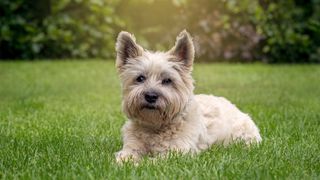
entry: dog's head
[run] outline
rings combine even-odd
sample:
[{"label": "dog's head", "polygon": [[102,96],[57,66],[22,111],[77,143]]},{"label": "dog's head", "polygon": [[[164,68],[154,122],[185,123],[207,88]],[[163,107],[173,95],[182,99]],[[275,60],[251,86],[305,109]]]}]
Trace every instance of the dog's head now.
[{"label": "dog's head", "polygon": [[194,48],[192,40],[187,31],[182,31],[177,38],[175,45],[172,49],[166,52],[152,52],[144,50],[141,46],[136,43],[134,36],[127,32],[120,32],[117,39],[116,48],[117,54],[116,65],[122,84],[123,102],[122,106],[125,113],[131,120],[135,120],[142,124],[150,126],[159,126],[170,121],[184,110],[193,92],[193,81],[191,75],[192,68],[194,57]]}]

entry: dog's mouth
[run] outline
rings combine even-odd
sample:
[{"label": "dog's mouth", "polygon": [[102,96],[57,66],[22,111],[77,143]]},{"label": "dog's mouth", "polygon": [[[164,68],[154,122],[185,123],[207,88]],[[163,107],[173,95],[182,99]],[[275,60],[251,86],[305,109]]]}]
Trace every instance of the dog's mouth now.
[{"label": "dog's mouth", "polygon": [[141,109],[155,110],[158,108],[154,105],[146,104],[147,105],[143,105]]}]

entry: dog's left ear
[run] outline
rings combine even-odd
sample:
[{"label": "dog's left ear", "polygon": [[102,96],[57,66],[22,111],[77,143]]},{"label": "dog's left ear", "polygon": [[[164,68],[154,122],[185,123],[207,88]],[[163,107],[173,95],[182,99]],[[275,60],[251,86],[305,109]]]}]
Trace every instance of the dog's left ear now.
[{"label": "dog's left ear", "polygon": [[124,67],[125,63],[126,65],[131,58],[132,59],[142,55],[143,49],[140,45],[137,44],[135,39],[134,35],[124,31],[120,32],[117,38],[116,47],[117,58],[116,59],[116,65],[119,71],[120,70]]},{"label": "dog's left ear", "polygon": [[189,69],[193,69],[192,68],[194,57],[195,52],[193,42],[191,37],[187,31],[185,30],[183,30],[177,37],[175,45],[168,53],[174,56],[175,56],[175,60],[176,60],[183,63],[183,65]]}]

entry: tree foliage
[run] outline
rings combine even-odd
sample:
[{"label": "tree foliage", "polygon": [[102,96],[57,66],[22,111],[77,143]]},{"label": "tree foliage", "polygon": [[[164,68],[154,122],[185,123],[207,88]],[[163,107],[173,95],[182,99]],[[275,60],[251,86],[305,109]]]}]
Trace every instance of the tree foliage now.
[{"label": "tree foliage", "polygon": [[108,58],[113,57],[115,37],[119,31],[123,29],[133,32],[144,46],[150,49],[167,49],[173,46],[175,36],[183,29],[189,30],[194,37],[197,53],[200,60],[217,61],[221,60],[228,61],[238,61],[249,62],[257,60],[261,60],[272,63],[283,62],[320,62],[320,0],[289,0],[285,1],[265,0],[199,0],[195,1],[189,0],[87,0],[36,0],[32,1],[22,0],[0,0],[0,59],[6,59],[63,58],[85,58],[89,57]]},{"label": "tree foliage", "polygon": [[257,31],[264,36],[262,51],[267,57],[269,62],[320,62],[320,0],[295,0],[277,1],[263,0],[260,7],[257,10],[255,17],[256,21]]},{"label": "tree foliage", "polygon": [[115,14],[115,9],[116,1],[98,0],[59,0],[55,1],[45,0],[35,0],[31,1],[25,0],[1,0],[0,3],[0,46],[1,50],[0,54],[0,58],[6,59],[21,58],[25,59],[42,58],[62,58],[71,57],[75,58],[98,57],[110,57],[112,54],[114,35],[122,22]]}]

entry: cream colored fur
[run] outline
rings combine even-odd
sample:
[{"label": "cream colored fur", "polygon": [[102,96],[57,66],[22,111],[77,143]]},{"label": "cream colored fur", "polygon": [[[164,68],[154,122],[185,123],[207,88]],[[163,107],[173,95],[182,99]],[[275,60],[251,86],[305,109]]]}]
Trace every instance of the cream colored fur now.
[{"label": "cream colored fur", "polygon": [[[115,154],[117,162],[129,160],[137,161],[144,155],[160,155],[172,150],[187,153],[196,153],[208,148],[213,144],[221,143],[226,145],[234,141],[240,140],[248,144],[261,141],[259,131],[249,115],[242,112],[234,105],[224,98],[210,95],[193,95],[193,80],[191,76],[194,53],[194,49],[191,37],[185,30],[178,37],[175,45],[169,52],[158,52],[154,53],[145,50],[135,42],[135,38],[130,34],[126,32],[121,32],[118,37],[116,46],[117,54],[117,59],[116,64],[122,84],[123,104],[122,102],[123,111],[129,119],[122,128],[123,140],[123,149]],[[151,91],[157,93],[159,97],[156,102],[150,105],[145,99],[145,94]],[[138,81],[139,75],[144,77],[142,82]],[[170,82],[164,81],[170,79]]]}]

